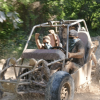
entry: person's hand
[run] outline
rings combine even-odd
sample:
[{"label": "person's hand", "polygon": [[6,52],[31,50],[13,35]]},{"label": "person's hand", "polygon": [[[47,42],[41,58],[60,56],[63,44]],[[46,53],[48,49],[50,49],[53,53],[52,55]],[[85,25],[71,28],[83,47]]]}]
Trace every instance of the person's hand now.
[{"label": "person's hand", "polygon": [[62,24],[62,27],[65,27],[65,24]]},{"label": "person's hand", "polygon": [[39,39],[38,38],[40,34],[38,33],[35,34],[35,39]]},{"label": "person's hand", "polygon": [[72,58],[72,55],[69,51],[68,54],[68,58]]},{"label": "person's hand", "polygon": [[50,30],[48,31],[52,34],[55,34],[54,30]]}]

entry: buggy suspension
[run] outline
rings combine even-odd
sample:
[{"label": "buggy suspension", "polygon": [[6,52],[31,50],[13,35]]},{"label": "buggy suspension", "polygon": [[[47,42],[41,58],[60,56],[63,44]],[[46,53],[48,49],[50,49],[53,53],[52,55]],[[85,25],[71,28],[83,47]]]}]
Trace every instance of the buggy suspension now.
[{"label": "buggy suspension", "polygon": [[[50,76],[50,71],[48,67],[48,63],[44,60],[43,59],[36,61],[36,60],[32,58],[31,60],[30,58],[29,66],[25,65],[17,65],[16,62],[15,58],[8,58],[5,64],[4,63],[3,69],[0,73],[0,89],[2,89],[4,91],[15,92],[19,94],[33,93],[37,93],[44,94],[42,90],[42,93],[41,91],[31,90],[28,89],[28,90],[23,89],[25,90],[18,89],[22,86],[24,86],[33,85],[31,84],[37,85],[41,87],[45,88],[46,84],[40,83],[42,82],[38,82],[36,81],[31,79],[31,76],[36,72],[39,70],[43,69],[44,71],[45,77],[46,75],[45,81],[48,81]],[[8,68],[11,68],[9,67],[14,67],[14,71],[16,78],[15,80],[11,79],[4,79],[4,76]],[[29,71],[21,74],[17,75],[16,71],[16,67],[19,67],[21,69],[22,68],[26,68],[30,69]],[[29,78],[27,79],[23,79],[21,78],[27,75],[29,75]],[[14,87],[11,89],[10,86]],[[41,66],[38,65],[42,64],[41,65]],[[6,84],[6,89],[5,87]],[[22,70],[18,70],[20,71]],[[20,73],[22,72],[18,72]]]}]

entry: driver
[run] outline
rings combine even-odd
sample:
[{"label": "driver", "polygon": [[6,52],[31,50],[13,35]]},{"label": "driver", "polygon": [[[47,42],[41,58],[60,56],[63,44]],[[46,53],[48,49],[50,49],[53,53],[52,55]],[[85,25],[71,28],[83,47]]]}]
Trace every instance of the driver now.
[{"label": "driver", "polygon": [[70,71],[74,71],[81,67],[81,66],[85,64],[84,63],[85,49],[83,43],[78,37],[78,32],[77,31],[73,29],[74,30],[70,30],[69,33],[69,48],[68,57],[73,59],[70,60],[72,61],[67,61],[66,65],[65,66],[64,71],[67,71],[69,74]]},{"label": "driver", "polygon": [[[63,27],[60,27],[59,31],[59,35],[61,43],[62,43],[64,49],[66,49],[66,45],[67,33],[67,28],[63,23]],[[72,30],[73,29],[77,31],[79,30],[79,24],[75,24],[75,25],[69,27],[69,30]]]},{"label": "driver", "polygon": [[[39,39],[39,35],[41,34],[37,33],[35,35],[35,41],[38,48],[39,49],[51,49],[52,47],[50,40],[51,42],[51,40],[49,36],[44,36],[43,39],[43,43],[41,44]],[[55,33],[54,30],[49,30],[49,33],[52,34],[55,42],[55,46],[59,46],[58,43],[58,41]]]}]

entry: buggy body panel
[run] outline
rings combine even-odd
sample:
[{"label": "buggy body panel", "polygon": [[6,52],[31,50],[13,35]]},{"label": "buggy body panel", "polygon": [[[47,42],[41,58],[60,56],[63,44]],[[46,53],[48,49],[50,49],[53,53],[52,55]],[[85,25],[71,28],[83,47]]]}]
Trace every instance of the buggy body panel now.
[{"label": "buggy body panel", "polygon": [[65,58],[65,54],[60,50],[56,49],[27,49],[23,52],[22,57],[23,58],[29,58],[40,59],[49,60],[53,60],[64,59]]}]

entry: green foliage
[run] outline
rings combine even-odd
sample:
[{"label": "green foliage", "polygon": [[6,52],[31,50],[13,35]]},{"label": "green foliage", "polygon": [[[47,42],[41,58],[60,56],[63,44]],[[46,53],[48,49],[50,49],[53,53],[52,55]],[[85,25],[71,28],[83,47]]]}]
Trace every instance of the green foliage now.
[{"label": "green foliage", "polygon": [[17,2],[21,3],[27,6],[28,5],[31,3],[35,2],[37,0],[17,0]]},{"label": "green foliage", "polygon": [[[15,2],[12,0],[1,0],[0,7],[1,11],[4,11],[6,13],[16,11],[14,10],[18,11],[19,14],[24,23],[23,22],[23,27],[25,31],[27,31],[28,34],[30,29],[31,29],[34,24],[38,24],[46,21],[51,19],[52,20],[69,19],[85,19],[87,23],[91,29],[97,29],[100,25],[100,7],[100,0],[69,0],[16,0]],[[25,29],[29,29],[29,30],[25,30]]]},{"label": "green foliage", "polygon": [[[20,57],[22,52],[24,48],[24,46],[26,42],[27,38],[27,36],[24,31],[18,30],[15,31],[17,32],[11,32],[13,33],[12,37],[11,34],[8,39],[4,39],[0,40],[0,58],[5,58],[3,59],[10,57],[15,57],[19,58]],[[24,37],[23,35],[24,33]]]}]

